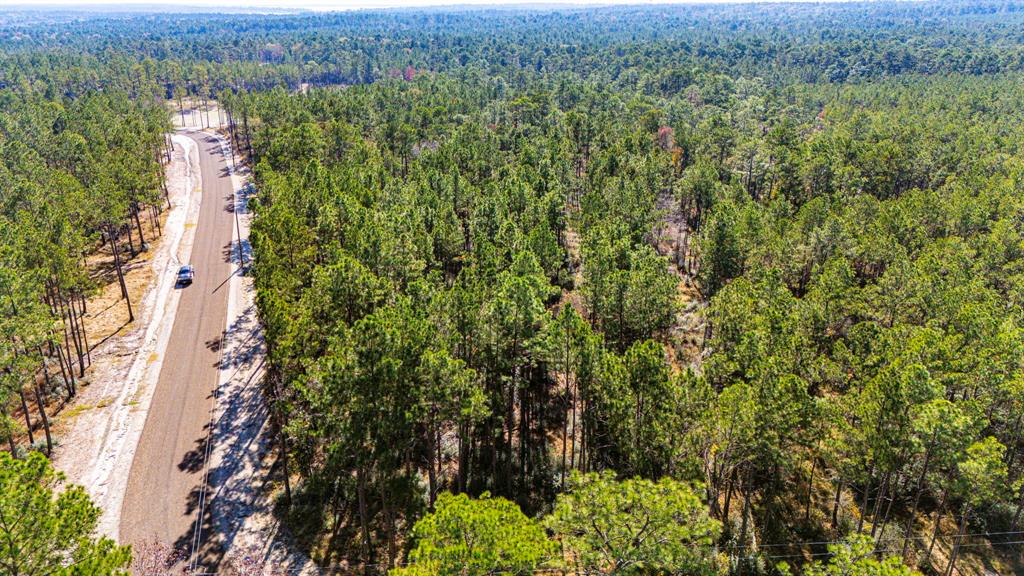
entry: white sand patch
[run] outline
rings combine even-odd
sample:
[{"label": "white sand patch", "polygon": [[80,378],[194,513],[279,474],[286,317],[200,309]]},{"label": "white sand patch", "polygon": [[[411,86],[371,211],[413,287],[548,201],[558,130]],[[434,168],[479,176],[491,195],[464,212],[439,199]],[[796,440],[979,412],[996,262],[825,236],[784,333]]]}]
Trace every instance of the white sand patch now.
[{"label": "white sand patch", "polygon": [[183,99],[180,109],[176,101],[168,101],[168,107],[171,114],[172,125],[178,129],[188,129],[197,130],[225,128],[227,124],[227,114],[215,100],[209,99],[204,102],[198,99]]}]

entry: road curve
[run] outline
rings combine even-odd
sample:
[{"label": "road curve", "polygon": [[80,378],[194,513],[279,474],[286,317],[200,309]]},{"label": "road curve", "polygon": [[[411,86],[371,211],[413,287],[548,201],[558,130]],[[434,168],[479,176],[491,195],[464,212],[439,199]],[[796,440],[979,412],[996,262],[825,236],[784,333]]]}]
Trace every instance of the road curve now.
[{"label": "road curve", "polygon": [[212,137],[199,132],[188,135],[198,144],[202,194],[200,212],[191,255],[191,263],[196,269],[192,286],[183,287],[167,349],[144,427],[131,468],[121,514],[120,538],[123,543],[139,544],[157,542],[169,545],[188,557],[185,562],[213,569],[220,555],[212,543],[206,472],[207,446],[221,357],[221,343],[225,329],[228,304],[229,280],[234,270],[230,261],[233,232],[233,187],[221,145]]}]

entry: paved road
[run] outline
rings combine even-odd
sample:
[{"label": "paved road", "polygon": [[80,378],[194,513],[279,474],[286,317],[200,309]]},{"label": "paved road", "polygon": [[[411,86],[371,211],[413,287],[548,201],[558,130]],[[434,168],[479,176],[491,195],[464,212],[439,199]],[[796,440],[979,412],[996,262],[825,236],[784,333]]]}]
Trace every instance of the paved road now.
[{"label": "paved road", "polygon": [[196,541],[200,539],[202,564],[210,568],[219,555],[210,541],[210,508],[208,500],[204,504],[205,459],[220,358],[220,342],[225,329],[230,276],[234,270],[229,257],[233,233],[233,189],[220,146],[215,140],[200,133],[192,136],[198,144],[202,184],[201,208],[190,260],[196,269],[193,285],[182,288],[173,328],[153,399],[131,469],[121,515],[120,536],[122,542],[135,544],[157,541],[188,553],[196,549]]}]

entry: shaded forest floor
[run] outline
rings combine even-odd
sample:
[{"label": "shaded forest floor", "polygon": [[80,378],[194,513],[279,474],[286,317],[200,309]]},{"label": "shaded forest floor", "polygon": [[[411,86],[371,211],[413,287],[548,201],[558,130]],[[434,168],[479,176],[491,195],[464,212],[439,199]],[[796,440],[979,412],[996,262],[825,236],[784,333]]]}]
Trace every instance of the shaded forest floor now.
[{"label": "shaded forest floor", "polygon": [[[724,528],[726,536],[721,551],[742,559],[746,550],[757,552],[772,565],[782,562],[795,566],[829,559],[828,544],[839,541],[845,534],[857,531],[863,495],[857,488],[844,487],[837,496],[835,484],[820,470],[816,471],[809,496],[806,481],[812,473],[807,463],[773,502],[767,502],[759,495],[752,496],[750,509],[759,511],[747,517],[748,525],[746,538],[742,538],[743,510],[741,498],[735,493]],[[876,536],[876,549],[881,556],[902,556],[906,539],[905,563],[927,575],[945,573],[959,527],[955,516],[948,511],[942,515],[938,534],[932,548],[931,544],[935,531],[937,502],[923,499],[909,535],[905,530],[909,516],[909,507],[899,500],[893,502],[890,519],[875,524],[867,517],[861,526],[862,533]],[[1024,574],[1024,558],[1019,549],[1024,533],[1010,530],[1008,518],[973,518],[969,524],[953,574],[965,576],[987,576]],[[726,496],[723,491],[719,498],[719,509],[724,509]],[[885,499],[879,509],[883,512],[889,501]],[[833,507],[836,511],[836,522],[832,521]],[[874,502],[870,500],[868,509],[874,509]]]},{"label": "shaded forest floor", "polygon": [[705,329],[705,311],[707,303],[700,292],[696,279],[688,262],[693,262],[692,237],[672,195],[662,192],[656,200],[656,207],[659,212],[659,218],[652,233],[651,243],[659,254],[668,260],[670,271],[679,278],[676,320],[668,335],[670,360],[675,370],[684,370],[688,367],[699,368],[704,349]]}]

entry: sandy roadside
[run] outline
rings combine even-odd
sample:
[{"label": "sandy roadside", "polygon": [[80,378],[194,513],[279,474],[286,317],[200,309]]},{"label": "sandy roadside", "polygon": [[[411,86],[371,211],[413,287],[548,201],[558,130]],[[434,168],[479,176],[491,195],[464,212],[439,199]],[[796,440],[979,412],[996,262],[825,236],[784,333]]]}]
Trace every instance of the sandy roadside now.
[{"label": "sandy roadside", "polygon": [[137,319],[131,331],[111,338],[93,352],[94,363],[90,369],[90,386],[82,388],[72,407],[56,418],[57,423],[63,431],[53,455],[54,464],[66,474],[70,482],[84,486],[92,498],[103,510],[99,525],[99,532],[117,539],[122,498],[135,449],[142,430],[173,322],[179,295],[174,289],[176,268],[189,257],[201,200],[201,185],[198,168],[198,151],[194,142],[186,137],[173,135],[174,152],[167,168],[167,182],[171,205],[162,236],[152,248],[153,254],[150,264],[155,281],[147,290],[137,308]]},{"label": "sandy roadside", "polygon": [[[278,569],[287,569],[290,574],[318,574],[316,567],[309,559],[289,549],[287,537],[273,512],[275,492],[270,484],[274,439],[266,406],[260,389],[265,357],[265,346],[255,304],[255,291],[251,277],[236,272],[229,281],[228,309],[213,426],[212,450],[208,462],[211,510],[218,541],[229,556],[252,556],[260,559],[259,563]],[[249,234],[251,218],[245,186],[249,179],[248,169],[236,164],[225,140],[218,137],[227,158],[235,192],[235,231],[231,254],[233,264],[244,269],[251,261]]]}]

